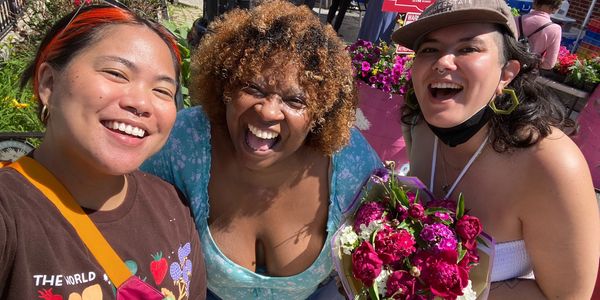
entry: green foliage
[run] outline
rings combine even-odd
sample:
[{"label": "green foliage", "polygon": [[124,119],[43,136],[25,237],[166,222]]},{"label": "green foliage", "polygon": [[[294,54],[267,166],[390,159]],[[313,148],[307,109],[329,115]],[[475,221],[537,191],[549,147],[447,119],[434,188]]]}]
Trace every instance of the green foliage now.
[{"label": "green foliage", "polygon": [[[25,40],[17,45],[18,51],[35,51],[46,32],[55,22],[72,11],[77,8],[72,0],[47,0],[43,1],[26,1],[25,11],[28,13],[21,19],[25,25],[19,35]],[[158,21],[163,15],[163,8],[161,0],[118,0],[123,4],[140,15],[151,20]],[[103,0],[93,0],[92,3],[97,4],[103,3]]]},{"label": "green foliage", "polygon": [[519,9],[513,7],[512,9],[511,7],[511,12],[514,17],[515,15],[515,17],[520,15],[520,13]]},{"label": "green foliage", "polygon": [[0,85],[0,120],[0,132],[38,132],[43,131],[43,126],[37,116],[37,103],[30,88],[26,88],[22,91],[19,90],[19,78],[22,71],[26,66],[30,58],[25,55],[14,55],[10,59],[1,63],[0,68],[0,77],[3,81]]},{"label": "green foliage", "polygon": [[191,69],[191,53],[189,44],[187,38],[190,28],[186,25],[178,25],[172,22],[168,21],[163,21],[163,25],[167,28],[176,36],[179,50],[181,55],[182,60],[181,71],[181,90],[183,97],[184,103],[184,107],[190,107],[191,105],[188,87],[189,86]]},{"label": "green foliage", "polygon": [[582,59],[576,60],[573,66],[569,67],[569,72],[565,80],[566,83],[569,83],[575,87],[583,89],[593,89],[600,81],[600,58],[597,57],[593,59]]}]

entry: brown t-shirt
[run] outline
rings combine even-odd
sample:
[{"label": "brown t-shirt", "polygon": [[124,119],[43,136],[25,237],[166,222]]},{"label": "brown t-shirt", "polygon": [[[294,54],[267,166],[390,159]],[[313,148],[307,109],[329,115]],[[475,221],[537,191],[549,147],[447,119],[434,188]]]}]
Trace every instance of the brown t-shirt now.
[{"label": "brown t-shirt", "polygon": [[[47,198],[16,171],[10,168],[1,168],[0,173],[0,299],[115,299],[115,290],[105,273],[71,226]],[[198,235],[187,205],[172,186],[154,176],[137,171],[128,175],[128,191],[124,203],[114,210],[89,212],[90,217],[116,252],[134,274],[163,293],[167,299],[204,299],[206,292],[206,278],[204,262]]]}]

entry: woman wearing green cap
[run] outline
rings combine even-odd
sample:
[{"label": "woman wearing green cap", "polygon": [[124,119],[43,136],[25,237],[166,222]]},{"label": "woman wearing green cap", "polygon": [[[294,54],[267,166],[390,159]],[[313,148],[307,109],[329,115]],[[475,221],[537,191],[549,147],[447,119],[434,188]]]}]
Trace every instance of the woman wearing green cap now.
[{"label": "woman wearing green cap", "polygon": [[412,174],[422,179],[438,197],[456,199],[461,192],[465,196],[467,208],[482,221],[485,231],[494,237],[496,252],[491,276],[492,284],[490,299],[507,299],[515,296],[520,299],[590,299],[599,263],[599,215],[589,170],[580,151],[561,129],[574,125],[564,112],[563,106],[535,83],[538,59],[517,42],[516,26],[509,8],[503,0],[442,0],[434,3],[425,10],[416,22],[406,25],[393,34],[394,41],[415,51],[412,79],[413,93],[409,93],[403,113]]}]

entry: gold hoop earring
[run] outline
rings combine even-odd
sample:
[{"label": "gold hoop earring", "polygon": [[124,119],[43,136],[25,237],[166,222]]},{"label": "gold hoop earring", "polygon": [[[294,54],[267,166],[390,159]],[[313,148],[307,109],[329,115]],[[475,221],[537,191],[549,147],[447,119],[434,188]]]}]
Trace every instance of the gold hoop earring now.
[{"label": "gold hoop earring", "polygon": [[503,94],[508,94],[510,98],[511,102],[510,107],[506,109],[501,109],[497,108],[495,102],[496,98],[492,99],[488,104],[494,113],[502,115],[508,115],[512,113],[520,103],[519,99],[516,95],[515,90],[510,88],[505,88],[502,90]]},{"label": "gold hoop earring", "polygon": [[49,117],[49,110],[48,110],[46,105],[43,105],[41,110],[40,113],[40,119],[42,122],[42,123],[46,124]]}]

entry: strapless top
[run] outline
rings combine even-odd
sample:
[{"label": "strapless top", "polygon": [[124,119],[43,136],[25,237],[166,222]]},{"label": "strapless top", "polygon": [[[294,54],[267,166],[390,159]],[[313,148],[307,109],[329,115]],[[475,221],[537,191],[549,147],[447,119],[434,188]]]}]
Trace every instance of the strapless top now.
[{"label": "strapless top", "polygon": [[497,243],[495,246],[495,253],[491,277],[491,282],[501,281],[509,279],[521,277],[522,278],[534,278],[531,261],[526,250],[524,240],[518,240],[509,242]]}]

